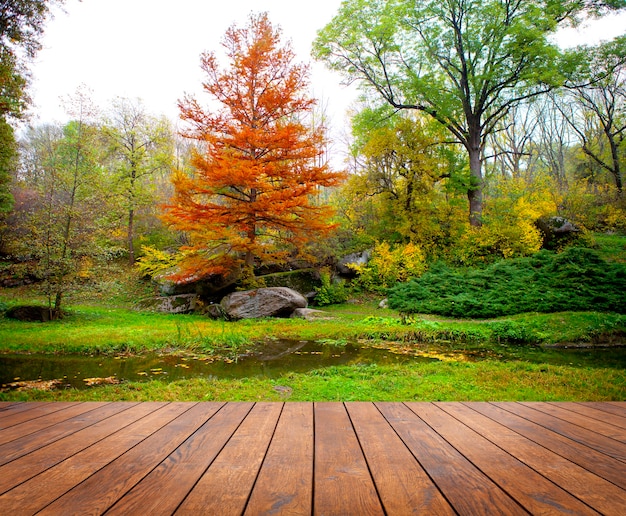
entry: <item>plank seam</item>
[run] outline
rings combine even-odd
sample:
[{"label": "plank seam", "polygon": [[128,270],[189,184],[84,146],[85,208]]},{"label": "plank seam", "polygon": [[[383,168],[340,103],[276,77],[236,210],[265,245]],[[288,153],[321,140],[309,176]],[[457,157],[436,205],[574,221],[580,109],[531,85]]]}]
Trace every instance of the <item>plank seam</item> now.
[{"label": "plank seam", "polygon": [[[220,448],[213,458],[189,489],[187,493],[181,500],[171,514],[175,514],[193,491],[213,463],[219,456],[230,441],[233,436],[241,426],[252,410],[256,406],[256,402],[251,404],[249,409],[241,419],[238,424],[233,430],[229,437]],[[229,403],[225,403],[213,416],[217,415]]]}]

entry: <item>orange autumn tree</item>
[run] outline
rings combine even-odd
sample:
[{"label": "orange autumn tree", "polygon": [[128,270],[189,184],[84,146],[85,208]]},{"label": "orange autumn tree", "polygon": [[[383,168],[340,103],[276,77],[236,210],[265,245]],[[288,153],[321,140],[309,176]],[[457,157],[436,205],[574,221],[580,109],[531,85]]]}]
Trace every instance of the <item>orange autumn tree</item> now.
[{"label": "orange autumn tree", "polygon": [[215,53],[202,54],[201,66],[207,77],[202,89],[218,102],[216,110],[203,108],[195,98],[187,96],[179,104],[182,119],[188,122],[190,127],[183,135],[199,142],[192,156],[192,175],[178,171],[174,176],[175,196],[166,209],[165,222],[189,235],[191,243],[182,249],[184,257],[177,278],[195,278],[244,268],[250,274],[256,264],[282,261],[295,249],[300,251],[305,243],[328,232],[333,227],[328,223],[329,207],[314,204],[314,198],[320,188],[337,185],[342,174],[332,172],[324,159],[326,141],[323,127],[312,128],[304,122],[316,103],[305,94],[308,86],[308,66],[294,63],[295,55],[289,43],[281,46],[280,30],[273,28],[267,14],[251,15],[246,28],[230,27],[225,34],[222,44],[230,65],[223,70]]}]

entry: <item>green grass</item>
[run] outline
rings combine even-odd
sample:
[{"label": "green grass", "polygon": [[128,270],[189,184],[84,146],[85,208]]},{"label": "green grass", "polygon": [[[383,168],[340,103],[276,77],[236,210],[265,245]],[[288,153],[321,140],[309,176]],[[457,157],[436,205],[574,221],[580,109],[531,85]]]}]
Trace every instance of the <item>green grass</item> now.
[{"label": "green grass", "polygon": [[[86,401],[91,400],[147,401],[151,400],[174,401],[283,401],[500,401],[571,401],[626,400],[626,377],[620,368],[538,364],[522,360],[512,361],[486,360],[477,362],[450,362],[423,364],[411,367],[402,366],[356,365],[324,368],[307,373],[287,373],[276,379],[256,377],[234,380],[218,380],[196,379],[173,382],[154,380],[144,383],[97,387],[85,390],[37,391],[0,393],[0,400]],[[278,385],[292,388],[292,392],[287,397],[273,389]]]},{"label": "green grass", "polygon": [[[0,400],[257,400],[326,401],[376,400],[382,401],[431,400],[626,400],[626,376],[624,372],[624,353],[599,352],[574,362],[554,344],[624,344],[626,339],[626,315],[589,308],[594,311],[566,311],[540,314],[536,305],[526,313],[475,320],[423,313],[401,316],[398,310],[378,309],[376,300],[324,307],[328,318],[311,321],[288,319],[245,320],[236,322],[213,321],[198,315],[170,315],[136,311],[130,308],[137,299],[150,294],[152,287],[120,269],[111,268],[103,274],[103,281],[89,283],[68,296],[68,317],[48,323],[27,323],[0,317],[0,353],[140,353],[158,350],[168,352],[185,351],[234,356],[269,338],[359,342],[363,346],[383,347],[401,352],[425,345],[441,361],[412,363],[408,365],[352,365],[321,368],[305,373],[287,372],[276,378],[256,377],[241,379],[195,379],[171,382],[156,380],[78,390],[9,392],[0,393]],[[31,287],[0,290],[0,307],[44,302]],[[624,238],[608,237],[599,244],[601,254],[613,263],[624,261]],[[496,279],[507,277],[506,270],[495,268],[489,280],[470,277],[476,286],[487,286],[492,290],[504,288],[504,303],[518,303],[519,299],[506,287],[497,286]],[[584,276],[586,267],[573,263],[574,279]],[[290,387],[292,391],[288,397],[273,389],[278,385]],[[516,276],[512,279],[525,284],[529,278]],[[466,270],[451,283],[458,282],[466,275]]]},{"label": "green grass", "polygon": [[69,315],[60,320],[46,323],[18,321],[0,317],[0,352],[71,353],[101,353],[142,352],[167,349],[177,349],[208,353],[217,352],[235,354],[250,345],[271,338],[312,340],[323,339],[347,339],[374,342],[451,342],[470,343],[505,342],[549,345],[574,342],[595,343],[619,339],[626,335],[626,315],[589,312],[567,312],[555,314],[526,314],[487,321],[459,320],[422,316],[403,321],[391,310],[377,311],[372,304],[359,305],[340,305],[328,310],[329,319],[306,321],[298,319],[277,319],[245,320],[234,322],[216,321],[197,315],[171,315],[120,309],[79,306],[70,308]]}]

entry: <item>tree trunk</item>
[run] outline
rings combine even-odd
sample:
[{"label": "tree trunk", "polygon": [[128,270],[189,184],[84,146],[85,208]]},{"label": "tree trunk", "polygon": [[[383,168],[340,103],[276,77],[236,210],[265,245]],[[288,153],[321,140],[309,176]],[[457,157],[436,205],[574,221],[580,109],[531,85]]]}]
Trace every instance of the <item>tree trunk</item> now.
[{"label": "tree trunk", "polygon": [[471,135],[468,150],[470,166],[470,184],[468,188],[467,194],[469,202],[469,222],[472,227],[482,227],[483,188],[482,167],[481,155],[480,134],[476,135]]},{"label": "tree trunk", "polygon": [[127,237],[128,241],[129,265],[134,265],[135,261],[135,256],[133,240],[134,234],[134,208],[129,208],[128,226]]},{"label": "tree trunk", "polygon": [[55,300],[54,309],[53,309],[51,314],[50,315],[50,319],[52,320],[56,320],[60,318],[61,318],[61,308],[63,292],[59,291],[56,293]]},{"label": "tree trunk", "polygon": [[621,199],[623,192],[623,187],[621,171],[620,166],[620,158],[616,141],[614,135],[607,134],[609,141],[611,150],[612,162],[613,163],[612,172],[614,177],[618,195]]}]

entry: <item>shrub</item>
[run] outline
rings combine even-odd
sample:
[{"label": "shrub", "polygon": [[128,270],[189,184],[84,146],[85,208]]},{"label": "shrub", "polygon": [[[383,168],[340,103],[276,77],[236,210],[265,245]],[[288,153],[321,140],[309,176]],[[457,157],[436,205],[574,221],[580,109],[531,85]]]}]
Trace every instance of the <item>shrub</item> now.
[{"label": "shrub", "polygon": [[151,277],[168,270],[175,266],[182,258],[178,255],[174,255],[167,252],[159,250],[155,248],[146,246],[141,247],[142,256],[137,260],[136,265],[143,275]]},{"label": "shrub", "polygon": [[404,281],[421,276],[427,268],[425,254],[419,246],[411,243],[398,246],[393,249],[386,241],[376,245],[373,251],[372,256],[368,264],[362,266],[352,265],[359,275],[355,285],[369,291],[382,293],[399,281]]},{"label": "shrub", "polygon": [[330,271],[324,268],[320,273],[321,286],[315,287],[316,295],[314,299],[315,305],[320,306],[325,306],[333,304],[337,304],[345,302],[349,296],[348,290],[343,282],[337,283],[333,282]]},{"label": "shrub", "polygon": [[406,313],[428,313],[454,317],[485,318],[503,316],[528,312],[595,311],[626,313],[626,266],[619,263],[610,263],[603,260],[597,252],[583,248],[570,248],[559,254],[547,251],[542,251],[531,257],[500,261],[485,268],[453,269],[441,264],[434,266],[420,278],[396,286],[389,291],[389,307]]}]

